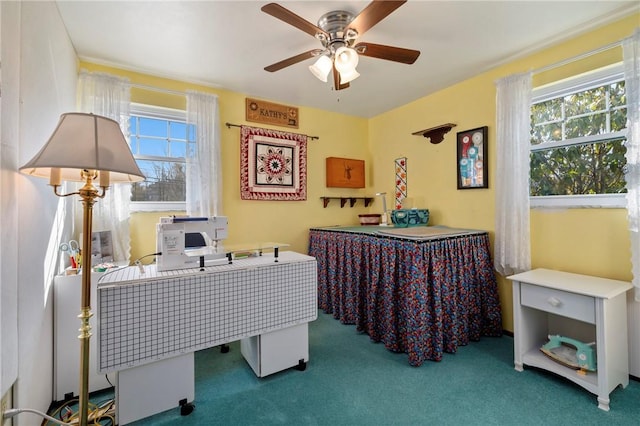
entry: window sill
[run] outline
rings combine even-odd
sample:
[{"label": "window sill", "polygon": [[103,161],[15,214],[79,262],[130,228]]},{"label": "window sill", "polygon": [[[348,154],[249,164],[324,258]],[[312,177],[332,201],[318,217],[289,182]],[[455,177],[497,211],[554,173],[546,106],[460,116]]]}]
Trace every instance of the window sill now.
[{"label": "window sill", "polygon": [[626,194],[621,194],[580,195],[566,196],[542,196],[530,197],[530,208],[555,209],[580,208],[626,208]]}]

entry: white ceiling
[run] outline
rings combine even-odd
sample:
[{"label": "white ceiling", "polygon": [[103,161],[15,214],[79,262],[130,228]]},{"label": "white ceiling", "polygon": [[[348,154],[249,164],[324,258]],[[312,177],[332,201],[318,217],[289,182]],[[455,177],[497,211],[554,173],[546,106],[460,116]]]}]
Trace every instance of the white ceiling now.
[{"label": "white ceiling", "polygon": [[[428,1],[410,0],[359,38],[363,41],[418,50],[422,53],[413,66],[361,56],[358,70],[361,75],[347,90],[333,91],[331,83],[320,82],[306,68],[315,61],[310,59],[273,73],[263,70],[266,66],[292,56],[322,46],[312,36],[261,11],[264,1],[68,1],[57,1],[60,13],[78,55],[83,60],[243,93],[249,96],[287,104],[312,107],[368,118],[408,103],[493,67],[640,10],[640,1]],[[313,24],[325,13],[334,10],[345,10],[356,14],[368,5],[369,1],[277,1],[283,6]]]}]

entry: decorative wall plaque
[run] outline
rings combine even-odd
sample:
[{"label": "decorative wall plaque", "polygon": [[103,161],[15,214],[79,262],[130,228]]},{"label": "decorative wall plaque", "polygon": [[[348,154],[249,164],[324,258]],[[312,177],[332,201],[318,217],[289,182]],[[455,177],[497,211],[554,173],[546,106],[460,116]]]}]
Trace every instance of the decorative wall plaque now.
[{"label": "decorative wall plaque", "polygon": [[249,98],[246,98],[246,121],[292,128],[299,128],[299,113],[298,108]]},{"label": "decorative wall plaque", "polygon": [[360,160],[334,157],[328,157],[326,160],[326,186],[329,187],[356,188],[365,188],[364,160]]}]

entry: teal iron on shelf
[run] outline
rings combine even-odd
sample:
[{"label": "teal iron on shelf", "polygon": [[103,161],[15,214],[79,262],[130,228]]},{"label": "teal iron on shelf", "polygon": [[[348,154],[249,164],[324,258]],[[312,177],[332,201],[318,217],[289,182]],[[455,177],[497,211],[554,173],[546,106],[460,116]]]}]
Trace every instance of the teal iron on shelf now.
[{"label": "teal iron on shelf", "polygon": [[584,343],[568,337],[557,335],[549,335],[549,341],[540,348],[543,353],[555,361],[574,369],[584,371],[596,371],[596,357],[593,345],[595,343]]}]

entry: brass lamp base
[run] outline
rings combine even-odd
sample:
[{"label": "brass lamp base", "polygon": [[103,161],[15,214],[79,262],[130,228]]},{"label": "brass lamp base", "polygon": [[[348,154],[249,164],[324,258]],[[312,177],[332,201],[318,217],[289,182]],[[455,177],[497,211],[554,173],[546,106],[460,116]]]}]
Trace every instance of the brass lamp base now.
[{"label": "brass lamp base", "polygon": [[90,170],[81,171],[85,184],[77,192],[66,194],[58,194],[59,185],[54,185],[54,192],[57,196],[64,197],[75,195],[81,196],[83,207],[83,225],[82,246],[85,262],[82,275],[81,306],[81,310],[78,316],[81,322],[79,338],[80,342],[80,375],[79,398],[79,425],[88,426],[89,382],[89,362],[90,356],[89,345],[92,334],[91,330],[90,319],[93,315],[91,311],[91,267],[90,262],[93,206],[97,198],[104,198],[107,187],[102,187],[101,193],[94,187],[93,182],[97,177],[97,172]]}]

